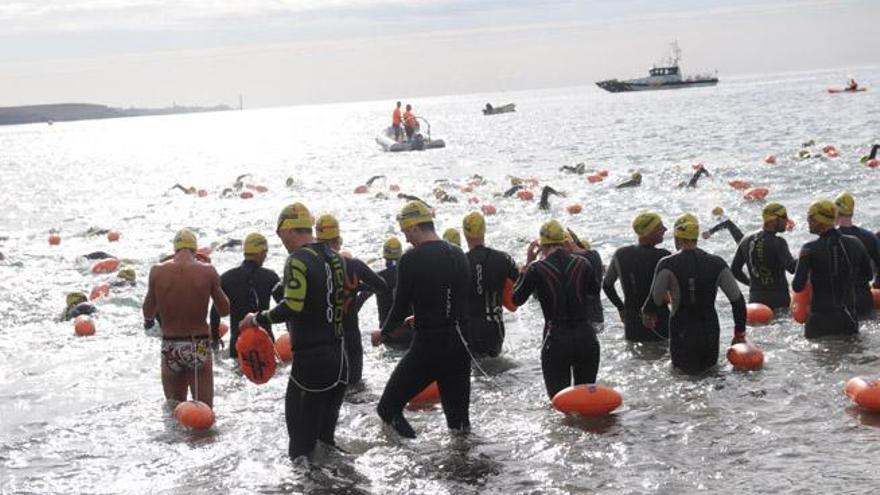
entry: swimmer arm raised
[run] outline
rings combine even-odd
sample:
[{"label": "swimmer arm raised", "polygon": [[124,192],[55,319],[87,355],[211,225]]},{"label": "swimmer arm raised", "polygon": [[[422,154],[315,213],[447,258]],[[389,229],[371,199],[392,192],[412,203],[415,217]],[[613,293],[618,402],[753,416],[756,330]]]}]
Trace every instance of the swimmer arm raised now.
[{"label": "swimmer arm raised", "polygon": [[745,342],[746,322],[746,305],[745,300],[730,269],[726,267],[720,272],[717,282],[718,286],[725,294],[731,303],[732,307],[734,322],[734,335],[732,343]]},{"label": "swimmer arm raised", "polygon": [[606,272],[602,285],[603,290],[611,303],[616,307],[619,312],[624,311],[625,305],[616,290],[615,285],[618,278],[619,268],[619,262],[617,256],[614,254]]},{"label": "swimmer arm raised", "polygon": [[745,263],[748,242],[747,240],[739,243],[733,259],[731,262],[730,270],[735,278],[737,280],[747,286],[750,286],[750,279],[743,271],[743,267]]}]

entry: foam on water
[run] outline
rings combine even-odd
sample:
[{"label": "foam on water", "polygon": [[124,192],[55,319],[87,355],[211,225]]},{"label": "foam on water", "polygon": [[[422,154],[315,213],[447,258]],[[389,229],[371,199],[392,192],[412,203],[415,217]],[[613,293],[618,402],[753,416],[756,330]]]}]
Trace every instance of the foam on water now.
[{"label": "foam on water", "polygon": [[[420,153],[385,154],[372,141],[390,117],[392,101],[0,128],[0,193],[2,197],[0,281],[0,492],[160,492],[541,493],[722,491],[830,491],[878,485],[876,417],[855,411],[841,390],[848,377],[877,374],[880,340],[877,321],[863,322],[861,336],[843,341],[805,341],[801,327],[784,318],[749,332],[766,353],[766,368],[756,373],[734,373],[726,363],[704,377],[690,378],[671,371],[663,348],[625,344],[620,322],[607,300],[599,380],[622,391],[625,406],[612,416],[596,420],[565,418],[548,407],[539,367],[541,312],[534,300],[507,318],[504,359],[486,366],[492,378],[474,376],[471,411],[474,433],[466,439],[451,436],[439,410],[408,413],[420,438],[404,442],[386,432],[375,413],[375,403],[400,353],[369,346],[367,333],[376,326],[375,304],[369,302],[360,316],[364,333],[366,389],[351,395],[342,410],[337,437],[346,454],[326,452],[320,469],[308,471],[289,462],[283,412],[286,367],[264,387],[250,384],[227,358],[215,365],[216,424],[208,433],[192,434],[177,427],[164,403],[159,378],[159,340],[141,329],[140,307],[150,265],[170,249],[171,235],[181,226],[194,227],[203,243],[241,237],[256,229],[270,237],[269,267],[280,270],[285,255],[272,231],[279,208],[294,200],[304,201],[315,213],[332,212],[340,219],[347,248],[365,260],[378,260],[383,239],[396,233],[394,216],[403,202],[385,190],[389,183],[428,200],[438,178],[462,186],[473,173],[489,180],[469,195],[447,187],[461,202],[438,206],[438,227],[459,226],[471,195],[500,208],[489,220],[488,242],[524,261],[526,245],[546,218],[556,215],[593,244],[606,262],[616,248],[633,241],[629,223],[639,209],[656,209],[669,221],[681,211],[694,211],[706,226],[713,206],[722,206],[743,229],[758,228],[761,204],[746,203],[726,182],[741,178],[771,189],[769,199],[783,202],[799,226],[786,237],[795,252],[808,238],[804,209],[817,196],[852,191],[857,199],[856,223],[880,229],[878,173],[857,161],[879,137],[878,89],[855,95],[827,95],[824,87],[839,84],[847,71],[726,79],[718,87],[683,91],[609,95],[592,87],[423,99],[412,103],[449,147]],[[136,288],[114,290],[101,302],[95,337],[75,338],[70,322],[57,322],[65,291],[90,289],[108,276],[92,275],[80,254],[101,249],[127,259],[140,276]],[[550,214],[517,199],[493,196],[509,187],[507,176],[534,176],[569,195],[554,199]],[[244,172],[271,190],[250,200],[220,198],[220,192]],[[607,181],[596,185],[557,169],[580,162],[611,171]],[[802,141],[836,145],[840,158],[794,159]],[[722,232],[701,245],[729,260],[736,246]],[[713,173],[694,190],[678,189],[698,161]],[[485,117],[479,111],[485,103],[517,102],[517,113]],[[121,230],[121,242],[78,235],[93,226]],[[637,169],[645,175],[642,188],[618,190],[611,187]],[[237,265],[241,252],[215,252],[213,262],[221,271]],[[207,199],[166,191],[176,182],[209,190]],[[718,304],[724,343],[731,333],[732,316],[723,296]],[[387,176],[366,195],[351,194],[356,186],[378,173]],[[61,229],[62,245],[50,248],[45,239],[51,228]],[[880,68],[860,69],[860,79],[880,82]],[[582,215],[567,216],[564,206],[577,201],[586,206]],[[775,167],[762,163],[770,152],[780,157]],[[392,199],[374,198],[382,190]]]}]

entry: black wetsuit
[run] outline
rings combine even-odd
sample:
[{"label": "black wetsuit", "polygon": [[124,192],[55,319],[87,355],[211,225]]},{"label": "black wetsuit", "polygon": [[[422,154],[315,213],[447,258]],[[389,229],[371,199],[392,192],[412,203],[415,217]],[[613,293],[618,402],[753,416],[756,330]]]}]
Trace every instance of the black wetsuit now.
[{"label": "black wetsuit", "polygon": [[740,228],[729,219],[723,218],[719,223],[711,228],[707,232],[710,234],[714,234],[723,229],[727,229],[735,241],[735,242],[739,243],[743,239],[744,235]]},{"label": "black wetsuit", "polygon": [[469,291],[470,274],[467,258],[461,250],[442,239],[421,244],[403,255],[397,268],[398,283],[395,293],[394,304],[381,329],[382,335],[386,338],[397,329],[412,308],[415,319],[415,327],[412,345],[391,374],[378,404],[378,415],[387,423],[395,424],[409,400],[433,382],[437,382],[448,427],[454,429],[469,428],[470,374],[470,359],[463,336],[467,329],[467,295]]},{"label": "black wetsuit", "polygon": [[530,264],[524,273],[518,279],[513,292],[513,302],[521,306],[535,291],[540,302],[545,321],[541,354],[542,369],[547,393],[551,399],[561,390],[573,384],[595,383],[600,357],[600,347],[594,330],[590,322],[586,296],[598,296],[600,288],[595,275],[595,269],[584,256],[575,256],[562,249],[557,249],[544,259]]},{"label": "black wetsuit", "polygon": [[515,263],[508,254],[483,246],[476,246],[467,253],[470,269],[469,312],[469,341],[472,352],[476,357],[485,356],[495,357],[500,354],[505,334],[501,303],[504,286],[507,280],[515,281],[519,275]]},{"label": "black wetsuit", "polygon": [[318,440],[330,445],[335,445],[334,434],[347,380],[347,365],[345,356],[343,318],[345,268],[342,258],[324,243],[313,243],[296,250],[289,255],[284,270],[284,300],[268,313],[264,311],[257,314],[257,323],[264,327],[273,322],[286,322],[291,336],[292,354],[291,376],[287,388],[285,404],[285,418],[290,439],[289,454],[292,459],[312,452]]},{"label": "black wetsuit", "polygon": [[91,315],[97,312],[97,309],[95,305],[89,302],[82,302],[67,308],[62,316],[62,320],[70,320],[82,315]]},{"label": "black wetsuit", "polygon": [[[397,285],[397,265],[395,261],[392,265],[386,259],[386,268],[376,273],[385,281],[389,291],[376,294],[377,311],[380,328],[390,312],[394,301],[394,291]],[[393,348],[402,349],[408,348],[412,340],[412,332],[410,327],[404,324],[396,331],[384,341],[385,345]],[[356,302],[358,309],[374,294],[368,289],[360,292]]]},{"label": "black wetsuit", "polygon": [[[790,303],[790,296],[789,287],[785,272],[795,273],[796,261],[791,254],[787,242],[775,233],[762,229],[743,238],[739,244],[731,264],[731,270],[735,278],[740,282],[749,286],[749,303],[763,303],[774,310],[788,307]],[[748,269],[748,276],[742,271],[745,264]]]},{"label": "black wetsuit", "polygon": [[868,256],[868,264],[873,263],[873,267],[869,266],[866,270],[864,266],[859,270],[861,276],[856,279],[854,288],[856,303],[856,312],[859,317],[863,317],[870,316],[873,312],[873,297],[871,293],[871,282],[873,278],[876,286],[880,286],[880,243],[876,235],[865,229],[855,226],[841,226],[837,228],[842,234],[852,236],[857,238],[862,242]]},{"label": "black wetsuit", "polygon": [[818,238],[805,244],[800,251],[795,276],[792,282],[792,289],[797,292],[802,291],[808,281],[812,284],[812,297],[810,305],[810,314],[805,325],[805,337],[810,338],[839,334],[853,334],[858,332],[858,322],[856,318],[854,288],[856,281],[864,275],[858,272],[864,268],[867,255],[863,245],[857,238],[843,235],[836,229],[829,229]]},{"label": "black wetsuit", "polygon": [[[594,330],[600,330],[604,323],[604,312],[599,292],[586,294],[585,298],[588,312],[588,318],[593,325]],[[601,286],[604,274],[604,265],[602,264],[601,255],[595,250],[590,249],[583,253],[576,253],[576,255],[583,257],[591,264],[597,287]]]},{"label": "black wetsuit", "polygon": [[[280,280],[277,274],[273,271],[259,266],[253,260],[244,260],[240,266],[229,270],[222,274],[220,278],[222,289],[229,299],[230,307],[229,322],[230,337],[229,354],[232,359],[237,358],[236,345],[239,333],[239,324],[246,314],[269,309],[272,298],[272,292]],[[219,332],[220,316],[212,304],[210,316],[210,325],[214,343],[219,341],[220,337]],[[264,327],[274,342],[274,336],[271,325]]]},{"label": "black wetsuit", "polygon": [[672,365],[686,373],[699,373],[717,364],[719,352],[720,328],[715,303],[717,291],[720,287],[732,304],[734,323],[734,333],[744,334],[746,321],[746,304],[735,279],[723,259],[699,249],[687,249],[661,259],[657,266],[649,297],[644,304],[643,312],[656,314],[658,307],[664,304],[667,292],[671,293],[672,307],[669,327],[670,339],[669,343]]},{"label": "black wetsuit", "polygon": [[363,347],[358,315],[361,305],[357,303],[359,292],[367,288],[371,292],[384,295],[390,292],[386,282],[374,272],[362,261],[356,258],[344,259],[346,267],[344,318],[343,323],[345,334],[345,340],[349,366],[349,386],[361,382],[363,366]]},{"label": "black wetsuit", "polygon": [[[603,289],[607,297],[622,314],[626,340],[632,341],[660,341],[668,338],[669,311],[665,303],[657,308],[657,325],[653,330],[644,326],[641,317],[641,308],[648,297],[656,266],[660,259],[671,254],[668,250],[651,246],[633,245],[617,249],[610,263],[603,282]],[[619,278],[626,301],[621,300],[615,288],[615,282]]]},{"label": "black wetsuit", "polygon": [[708,170],[703,167],[699,167],[694,174],[688,183],[686,187],[691,188],[695,188],[701,176],[706,175],[704,176],[710,177]]}]

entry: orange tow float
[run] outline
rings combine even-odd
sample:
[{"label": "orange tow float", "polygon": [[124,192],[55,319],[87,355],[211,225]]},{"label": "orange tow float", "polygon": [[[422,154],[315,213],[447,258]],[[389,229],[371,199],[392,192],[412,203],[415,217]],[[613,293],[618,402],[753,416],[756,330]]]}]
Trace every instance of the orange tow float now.
[{"label": "orange tow float", "polygon": [[184,426],[197,430],[207,430],[213,425],[215,418],[213,411],[206,403],[195,400],[182,402],[177,405],[173,413],[178,422]]},{"label": "orange tow float", "polygon": [[749,343],[738,343],[728,348],[727,353],[727,358],[736,370],[754,370],[762,367],[764,360],[764,354],[755,344]]},{"label": "orange tow float", "polygon": [[439,389],[436,381],[429,385],[410,400],[407,406],[408,409],[415,409],[428,407],[436,403],[440,400]]},{"label": "orange tow float", "polygon": [[266,383],[275,374],[276,366],[275,347],[268,333],[263,329],[257,326],[249,326],[241,329],[236,343],[236,347],[240,368],[247,378],[256,384]]},{"label": "orange tow float", "polygon": [[774,316],[774,312],[769,306],[759,303],[749,303],[747,306],[747,324],[754,326],[755,325],[764,325],[770,322]]},{"label": "orange tow float", "polygon": [[845,387],[846,394],[860,407],[872,412],[880,412],[880,382],[862,377],[856,377],[849,380]]},{"label": "orange tow float", "polygon": [[80,315],[75,318],[74,323],[74,328],[76,336],[87,336],[94,335],[95,331],[96,331],[94,323],[90,316],[86,315]]},{"label": "orange tow float", "polygon": [[557,393],[552,400],[552,406],[563,413],[574,413],[586,416],[602,416],[608,414],[620,406],[623,401],[622,396],[611,387],[595,384],[582,384],[568,387]]}]

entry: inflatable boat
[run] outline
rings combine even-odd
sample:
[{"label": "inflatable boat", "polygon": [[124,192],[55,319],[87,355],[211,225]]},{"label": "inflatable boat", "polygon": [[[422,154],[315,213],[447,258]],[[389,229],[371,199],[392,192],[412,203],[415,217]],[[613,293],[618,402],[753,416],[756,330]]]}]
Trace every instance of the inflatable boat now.
[{"label": "inflatable boat", "polygon": [[441,148],[445,148],[445,142],[441,139],[431,139],[430,124],[424,119],[419,116],[418,121],[425,124],[426,132],[424,136],[418,129],[413,135],[411,139],[406,139],[403,128],[401,128],[401,140],[395,139],[393,127],[389,126],[381,133],[376,138],[376,142],[382,147],[384,151],[394,152],[409,151],[419,151],[428,149]]}]

